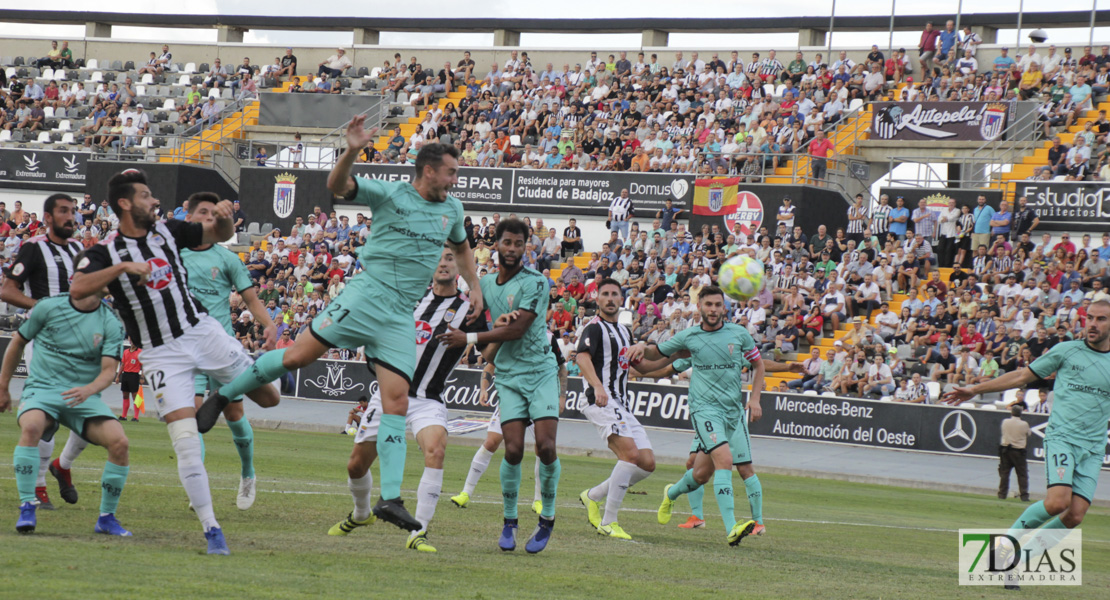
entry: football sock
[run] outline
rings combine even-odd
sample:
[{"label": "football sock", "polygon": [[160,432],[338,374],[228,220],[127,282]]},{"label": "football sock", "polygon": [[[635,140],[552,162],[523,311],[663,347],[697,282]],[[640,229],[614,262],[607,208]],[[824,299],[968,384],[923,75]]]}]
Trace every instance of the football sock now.
[{"label": "football sock", "polygon": [[405,436],[405,415],[381,414],[376,446],[380,461],[379,465],[380,473],[380,490],[382,499],[390,500],[400,498],[406,454],[407,444]]},{"label": "football sock", "polygon": [[253,478],[255,475],[253,463],[253,430],[247,418],[244,417],[236,421],[229,421],[227,422],[232,434],[232,439],[235,444],[241,460],[241,478]]},{"label": "football sock", "polygon": [[231,399],[242,396],[259,387],[279,379],[289,372],[282,364],[285,349],[279,349],[265,353],[253,364],[251,368],[241,374],[232,381],[220,387],[218,393],[226,398]]},{"label": "football sock", "polygon": [[652,474],[652,471],[648,471],[641,468],[637,466],[635,466],[630,479],[629,485],[630,487],[635,485],[648,477]]},{"label": "football sock", "polygon": [[[126,419],[130,408],[130,401],[129,394],[124,394],[122,401],[122,410],[121,419]],[[137,417],[137,413],[135,416]]]},{"label": "football sock", "polygon": [[463,492],[469,495],[473,493],[479,481],[488,467],[493,454],[487,450],[484,446],[480,446],[474,456],[464,485]]},{"label": "football sock", "polygon": [[718,506],[724,523],[726,532],[730,532],[736,523],[732,481],[732,469],[719,469],[714,472],[713,484]]},{"label": "football sock", "polygon": [[372,472],[369,468],[363,477],[356,479],[348,478],[348,486],[354,502],[354,508],[352,512],[352,519],[356,521],[365,521],[371,513],[372,493]]},{"label": "football sock", "polygon": [[694,480],[692,469],[689,469],[680,480],[671,486],[667,493],[668,498],[673,501],[683,494],[687,494],[702,486]]},{"label": "football sock", "polygon": [[756,474],[744,480],[744,483],[750,507],[753,520],[759,524],[763,524],[762,505],[762,491],[761,484]]},{"label": "football sock", "polygon": [[71,431],[59,457],[59,466],[63,469],[71,469],[75,461],[89,444],[88,442],[75,433]]},{"label": "football sock", "polygon": [[182,484],[204,531],[208,531],[211,527],[219,527],[214,515],[208,477],[201,456],[201,442],[200,437],[196,432],[194,423],[191,435],[184,435],[178,434],[173,441],[173,447],[177,457],[179,477]]},{"label": "football sock", "polygon": [[37,475],[40,460],[39,449],[35,447],[16,446],[13,453],[13,463],[18,494],[20,503],[36,501],[35,491]]},{"label": "football sock", "polygon": [[1013,537],[1018,538],[1016,531],[1024,529],[1036,529],[1047,522],[1053,517],[1045,510],[1043,501],[1039,501],[1030,505],[1014,523],[1012,524],[1008,533]]},{"label": "football sock", "polygon": [[40,440],[38,444],[39,458],[39,469],[37,474],[36,487],[43,487],[47,484],[45,479],[55,446],[55,440],[53,437],[50,441]]},{"label": "football sock", "polygon": [[692,514],[699,519],[704,521],[703,505],[704,493],[704,486],[699,486],[697,489],[692,491],[687,494],[687,498],[690,505]]},{"label": "football sock", "polygon": [[521,464],[511,465],[503,458],[500,468],[500,477],[503,500],[503,506],[504,518],[509,519],[518,519],[518,499],[521,476]]},{"label": "football sock", "polygon": [[601,524],[606,525],[618,520],[618,514],[625,495],[630,484],[636,465],[623,461],[618,461],[615,466],[609,479],[609,488],[606,495],[605,509]]},{"label": "football sock", "polygon": [[206,445],[204,441],[204,435],[198,433],[199,444],[200,450],[200,458],[202,465],[206,459]]},{"label": "football sock", "polygon": [[541,480],[540,471],[540,461],[538,457],[536,457],[534,465],[534,488],[533,501],[538,500],[542,500]]},{"label": "football sock", "polygon": [[437,503],[442,491],[443,475],[443,470],[425,467],[424,471],[418,486],[416,511],[414,516],[423,526],[422,531],[426,531],[430,522],[434,516]]},{"label": "football sock", "polygon": [[561,463],[557,457],[551,464],[539,464],[539,476],[541,491],[542,509],[540,515],[546,519],[553,519],[555,515],[555,509],[557,489],[561,473]]},{"label": "football sock", "polygon": [[100,514],[113,514],[116,512],[121,494],[125,484],[129,471],[129,466],[122,466],[107,462],[103,471],[101,483],[102,491],[100,507]]},{"label": "football sock", "polygon": [[[611,477],[594,486],[587,491],[587,497],[594,502],[600,502],[609,492],[609,487],[612,476]],[[618,460],[618,466],[620,463]]]}]

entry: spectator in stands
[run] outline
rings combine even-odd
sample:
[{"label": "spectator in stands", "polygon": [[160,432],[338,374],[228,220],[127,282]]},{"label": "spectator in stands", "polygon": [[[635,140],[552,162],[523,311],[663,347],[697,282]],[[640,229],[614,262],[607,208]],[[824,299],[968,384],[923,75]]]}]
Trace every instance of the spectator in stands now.
[{"label": "spectator in stands", "polygon": [[327,75],[334,79],[343,75],[345,71],[354,65],[346,55],[346,51],[343,47],[336,48],[336,53],[330,56],[325,60],[319,63],[317,75],[322,76]]},{"label": "spectator in stands", "polygon": [[208,88],[215,88],[224,86],[229,74],[226,68],[222,65],[221,60],[217,57],[212,65],[209,72],[203,82],[204,86]]},{"label": "spectator in stands", "polygon": [[293,48],[286,48],[285,53],[280,62],[281,67],[277,74],[277,78],[279,79],[287,76],[291,78],[295,77],[297,74],[297,58],[293,53]]},{"label": "spectator in stands", "polygon": [[61,51],[58,42],[55,40],[51,42],[51,49],[46,57],[41,58],[33,63],[38,69],[55,68],[61,65]]},{"label": "spectator in stands", "polygon": [[235,231],[238,233],[244,231],[246,226],[246,216],[240,205],[240,201],[236,200],[233,203],[233,215]]},{"label": "spectator in stands", "polygon": [[827,164],[829,160],[833,159],[834,151],[834,146],[832,142],[827,139],[823,130],[816,130],[814,139],[810,142],[809,153],[811,164],[811,176],[814,184],[822,188],[825,184],[825,179],[827,171]]}]

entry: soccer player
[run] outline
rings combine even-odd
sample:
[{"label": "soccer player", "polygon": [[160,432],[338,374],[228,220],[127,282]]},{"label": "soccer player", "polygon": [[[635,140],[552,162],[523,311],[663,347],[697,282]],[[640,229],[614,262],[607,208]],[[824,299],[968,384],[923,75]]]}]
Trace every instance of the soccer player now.
[{"label": "soccer player", "polygon": [[[209,314],[219,322],[228,335],[235,336],[232,327],[229,296],[233,290],[239,293],[256,321],[263,326],[263,349],[270,350],[276,345],[276,327],[261,301],[246,267],[235,253],[217,244],[206,244],[193,249],[181,249],[181,256],[189,276],[188,283],[189,290]],[[245,417],[241,396],[232,399],[223,412],[241,461],[241,476],[236,505],[241,510],[247,510],[253,505],[256,495],[253,456],[253,431],[249,422]],[[188,210],[185,221],[204,224],[215,222],[215,209],[221,199],[208,191],[192,194],[187,201]],[[194,382],[195,404],[199,410],[206,389],[215,389],[214,382],[210,376],[196,375]],[[204,441],[201,435],[201,455],[204,459]]]},{"label": "soccer player", "polygon": [[518,527],[518,502],[525,431],[529,423],[534,425],[536,455],[540,459],[541,511],[537,527],[524,546],[528,553],[538,553],[547,546],[554,526],[555,502],[561,467],[556,451],[556,439],[560,401],[557,362],[550,349],[544,318],[536,315],[546,313],[550,283],[541,273],[523,266],[522,258],[528,233],[528,227],[517,218],[500,220],[494,233],[500,270],[481,278],[482,297],[487,299],[491,317],[496,321],[503,315],[519,311],[517,318],[507,325],[484,332],[468,334],[452,329],[438,338],[450,347],[463,347],[468,344],[503,343],[494,358],[498,379],[499,410],[506,451],[500,469],[503,501],[504,523],[498,546],[505,552],[516,549],[515,533]]},{"label": "soccer player", "polygon": [[[973,386],[957,388],[945,394],[944,401],[952,404],[969,401],[973,396],[1024,387],[1033,382],[1055,376],[1053,388],[1055,398],[1044,437],[1045,464],[1047,484],[1046,499],[1030,505],[1011,526],[1010,535],[1016,538],[1018,530],[1036,529],[1037,533],[1022,548],[1034,559],[1053,545],[1054,530],[1075,528],[1081,524],[1095,494],[1107,443],[1107,423],[1110,419],[1110,302],[1102,300],[1090,303],[1084,339],[1058,343],[1028,366]],[[1008,580],[1005,587],[1016,589],[1017,585]],[[1001,553],[1004,559],[1008,558],[1004,547]]]},{"label": "soccer player", "polygon": [[[609,478],[603,482],[581,493],[579,499],[586,508],[589,521],[599,534],[620,539],[633,539],[618,525],[617,516],[628,488],[649,476],[655,469],[654,454],[645,430],[627,405],[629,369],[639,374],[648,373],[669,365],[675,357],[630,365],[628,353],[632,343],[631,331],[616,320],[624,301],[621,285],[614,279],[602,279],[597,285],[598,315],[584,329],[578,346],[576,361],[584,378],[587,406],[581,411],[595,426],[618,460]],[[605,497],[605,510],[602,516],[599,503]]]},{"label": "soccer player", "polygon": [[471,312],[466,319],[473,321],[483,310],[482,293],[475,269],[476,265],[463,226],[463,203],[447,193],[457,181],[459,152],[454,146],[427,143],[417,155],[414,182],[392,182],[351,176],[351,169],[360,150],[373,140],[377,129],[365,130],[363,115],[352,118],[346,134],[348,146],[327,178],[329,190],[347,201],[368,205],[374,212],[374,232],[358,257],[365,270],[353,277],[341,293],[312,322],[309,335],[299,336],[292,346],[265,353],[247,372],[209,397],[197,414],[202,433],[212,426],[230,399],[313,362],[332,348],[365,348],[365,356],[373,363],[382,398],[382,414],[376,446],[380,461],[381,496],[373,511],[375,516],[404,529],[417,532],[423,526],[404,507],[400,495],[406,453],[405,426],[409,389],[414,380],[416,350],[414,309],[426,291],[446,243],[454,251],[460,272],[470,289]]},{"label": "soccer player", "polygon": [[[74,272],[75,257],[84,249],[79,241],[71,239],[76,227],[75,213],[76,201],[65,193],[57,193],[45,198],[43,218],[46,234],[32,237],[22,244],[10,267],[5,270],[5,278],[0,293],[0,300],[16,307],[26,309],[33,313],[33,308],[39,300],[67,292]],[[40,507],[47,510],[55,509],[47,493],[45,477],[48,471],[58,479],[63,499],[70,504],[77,501],[76,489],[71,484],[68,470],[58,470],[57,461],[50,461],[55,445],[53,435],[39,442],[39,466],[35,494]],[[60,459],[70,465],[86,444],[80,436],[71,431]],[[28,366],[33,359],[33,343],[28,343],[24,355]]]},{"label": "soccer player", "polygon": [[65,293],[40,300],[29,319],[22,324],[6,350],[0,370],[0,413],[11,406],[10,382],[27,342],[38,341],[30,362],[17,417],[21,433],[13,455],[16,484],[20,500],[20,514],[15,527],[19,533],[33,533],[37,527],[35,483],[40,465],[37,444],[41,438],[52,438],[60,425],[109,451],[101,482],[102,492],[99,517],[93,531],[109,535],[132,536],[116,519],[115,513],[129,471],[128,442],[121,424],[100,397],[100,392],[112,383],[119,363],[123,337],[119,321],[111,309],[100,301],[102,295],[94,294],[78,300]]},{"label": "soccer player", "polygon": [[[755,530],[756,521],[737,522],[734,513],[732,465],[737,464],[742,476],[750,469],[750,443],[741,403],[741,368],[750,367],[753,375],[747,409],[753,422],[761,417],[760,398],[766,368],[771,365],[773,370],[790,370],[786,365],[761,360],[759,352],[747,330],[738,325],[724,321],[725,308],[723,291],[714,286],[706,286],[699,295],[698,308],[701,318],[701,326],[688,328],[660,345],[640,343],[630,351],[630,360],[657,360],[685,349],[691,353],[690,362],[694,369],[689,392],[690,417],[698,443],[698,454],[691,469],[677,483],[666,486],[657,518],[662,525],[669,522],[675,499],[707,483],[712,475],[715,495],[727,532],[726,542],[734,546]],[[751,470],[752,485],[745,483],[750,498],[755,492],[760,499],[762,494],[758,481]],[[761,505],[753,508],[753,516],[760,515]],[[680,363],[674,370],[687,366]]]},{"label": "soccer player", "polygon": [[[214,207],[215,219],[205,224],[175,220],[157,221],[159,203],[148,186],[144,172],[131,168],[113,176],[108,183],[108,201],[119,218],[119,230],[84,252],[69,292],[77,300],[88,298],[107,285],[130,338],[143,348],[143,373],[161,418],[165,421],[177,459],[179,477],[202,526],[210,554],[229,554],[225,538],[214,515],[207,473],[203,465],[193,392],[194,377],[200,372],[225,383],[250,368],[252,360],[235,338],[227,334],[216,320],[209,316],[188,290],[187,273],[178,248],[195,248],[225,240],[233,236],[232,205],[225,199]],[[269,383],[246,395],[262,407],[276,406],[280,400],[279,392]]]},{"label": "soccer player", "polygon": [[[445,249],[433,277],[433,285],[415,309],[416,367],[409,393],[406,421],[424,455],[425,467],[418,488],[415,517],[422,525],[421,529],[410,533],[406,547],[423,552],[437,552],[427,541],[427,528],[434,515],[443,482],[443,463],[447,439],[447,412],[442,393],[447,378],[463,356],[464,348],[444,348],[434,340],[434,336],[446,332],[449,327],[462,327],[464,331],[485,331],[487,327],[484,316],[470,323],[464,322],[471,306],[467,297],[459,292],[457,282],[459,271],[453,250]],[[379,433],[382,411],[381,395],[375,392],[361,420],[348,466],[348,485],[354,500],[354,510],[342,521],[329,530],[328,535],[346,535],[355,528],[372,523],[376,519],[371,512],[372,476],[369,469],[377,456],[375,444]]]}]

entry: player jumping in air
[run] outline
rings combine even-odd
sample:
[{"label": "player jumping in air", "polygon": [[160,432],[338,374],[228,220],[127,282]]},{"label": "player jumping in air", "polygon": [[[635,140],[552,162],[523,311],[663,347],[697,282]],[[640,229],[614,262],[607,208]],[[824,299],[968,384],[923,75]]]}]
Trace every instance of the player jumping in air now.
[{"label": "player jumping in air", "polygon": [[[187,273],[178,248],[196,248],[226,240],[234,234],[231,202],[223,200],[214,207],[215,219],[205,224],[173,220],[162,222],[157,219],[159,200],[153,196],[143,172],[130,168],[110,178],[108,186],[108,202],[119,217],[119,230],[86,251],[79,263],[69,291],[75,300],[86,299],[107,286],[131,339],[143,349],[143,374],[151,389],[152,399],[167,427],[178,463],[179,477],[205,533],[209,554],[229,554],[226,540],[214,514],[207,474],[202,460],[193,389],[195,375],[204,373],[223,383],[250,369],[252,361],[239,342],[208,314],[188,290]],[[246,395],[262,407],[276,406],[281,399],[275,386],[265,384]]]},{"label": "player jumping in air", "polygon": [[[1099,300],[1088,306],[1084,339],[1059,343],[1026,367],[977,385],[955,389],[945,394],[944,401],[954,404],[966,401],[977,395],[1024,387],[1031,383],[1051,377],[1055,373],[1053,406],[1044,435],[1045,464],[1047,483],[1047,499],[1031,504],[1011,526],[1010,535],[1016,538],[1018,530],[1038,530],[1022,547],[1023,553],[1029,552],[1034,561],[1055,543],[1053,530],[1072,529],[1081,524],[1095,494],[1107,444],[1107,424],[1110,419],[1110,302]],[[1007,578],[1005,587],[1016,590],[1019,586]],[[1005,565],[1007,547],[999,548]]]},{"label": "player jumping in air", "polygon": [[546,548],[554,525],[555,501],[561,466],[556,453],[556,438],[560,399],[557,363],[548,340],[544,319],[549,296],[549,282],[541,273],[524,267],[521,259],[528,234],[528,227],[517,218],[500,220],[495,233],[500,270],[481,278],[482,296],[486,299],[493,320],[519,310],[519,316],[506,326],[479,333],[468,333],[453,329],[438,338],[450,347],[463,347],[468,344],[503,343],[494,358],[498,379],[499,410],[505,446],[505,455],[500,468],[503,501],[504,525],[498,546],[504,551],[515,551],[518,523],[518,504],[525,431],[530,422],[534,425],[536,455],[541,461],[539,472],[542,507],[538,525],[525,545],[526,552],[537,553]]},{"label": "player jumping in air", "polygon": [[[457,282],[459,271],[453,252],[448,249],[443,252],[433,278],[433,286],[417,305],[414,315],[416,322],[417,365],[409,392],[406,421],[424,455],[425,467],[417,492],[416,518],[423,526],[410,534],[406,547],[423,552],[437,552],[427,541],[427,529],[433,517],[442,488],[444,455],[447,443],[447,409],[441,394],[448,377],[463,355],[464,348],[445,349],[433,337],[447,331],[449,327],[463,327],[465,331],[483,331],[487,329],[484,315],[472,323],[464,323],[470,307],[468,298],[459,292]],[[377,457],[376,446],[382,415],[381,395],[375,392],[361,419],[348,465],[348,485],[354,501],[354,510],[342,521],[329,530],[329,535],[346,535],[355,528],[372,523],[375,519],[371,511],[372,464]]]},{"label": "player jumping in air", "polygon": [[94,531],[108,535],[131,536],[114,517],[129,472],[128,441],[121,425],[99,394],[112,383],[120,360],[123,336],[119,321],[111,309],[100,301],[101,294],[94,294],[80,300],[61,294],[38,302],[30,318],[22,324],[6,350],[0,370],[0,413],[12,405],[8,387],[26,343],[37,341],[23,389],[17,420],[21,433],[12,457],[20,503],[20,514],[15,527],[19,533],[33,533],[37,527],[35,483],[40,466],[37,445],[40,439],[53,437],[61,424],[77,435],[109,450],[101,481],[102,492],[99,516]]},{"label": "player jumping in air", "polygon": [[329,190],[346,201],[370,206],[374,216],[374,233],[359,255],[364,268],[311,324],[310,335],[300,335],[291,347],[267,352],[245,373],[206,399],[197,415],[200,432],[208,431],[231,399],[315,361],[332,348],[365,348],[366,358],[373,364],[381,392],[382,410],[376,448],[380,461],[381,498],[372,510],[375,516],[404,529],[417,532],[424,526],[404,508],[400,495],[406,452],[405,425],[409,394],[417,366],[414,309],[425,294],[446,243],[454,251],[459,269],[470,290],[470,322],[483,311],[482,293],[475,269],[475,262],[463,226],[463,203],[447,193],[457,181],[459,151],[451,145],[426,144],[416,157],[414,182],[395,182],[351,177],[351,169],[360,150],[373,140],[377,129],[364,130],[364,116],[353,117],[346,132],[348,146],[327,178]]}]

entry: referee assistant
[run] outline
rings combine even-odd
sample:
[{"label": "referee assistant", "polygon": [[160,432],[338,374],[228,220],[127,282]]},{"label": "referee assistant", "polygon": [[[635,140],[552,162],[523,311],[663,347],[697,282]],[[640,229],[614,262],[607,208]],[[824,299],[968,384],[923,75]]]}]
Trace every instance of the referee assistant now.
[{"label": "referee assistant", "polygon": [[[129,346],[123,350],[123,358],[120,365],[120,370],[117,376],[117,381],[120,385],[123,398],[123,408],[121,420],[126,420],[129,407],[139,391],[142,384],[141,376],[142,364],[139,358],[142,351],[130,340]],[[136,401],[133,411],[131,421],[138,421],[139,409]]]}]

